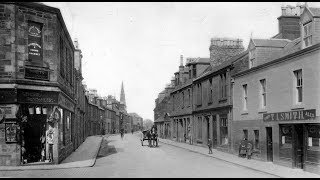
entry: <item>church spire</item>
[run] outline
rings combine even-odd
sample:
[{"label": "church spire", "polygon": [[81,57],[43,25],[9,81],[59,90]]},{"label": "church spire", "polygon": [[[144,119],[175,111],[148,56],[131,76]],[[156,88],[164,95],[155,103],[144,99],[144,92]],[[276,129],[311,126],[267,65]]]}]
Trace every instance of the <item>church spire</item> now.
[{"label": "church spire", "polygon": [[123,82],[122,80],[121,90],[120,99],[120,103],[124,105],[126,108],[126,103],[124,89]]}]

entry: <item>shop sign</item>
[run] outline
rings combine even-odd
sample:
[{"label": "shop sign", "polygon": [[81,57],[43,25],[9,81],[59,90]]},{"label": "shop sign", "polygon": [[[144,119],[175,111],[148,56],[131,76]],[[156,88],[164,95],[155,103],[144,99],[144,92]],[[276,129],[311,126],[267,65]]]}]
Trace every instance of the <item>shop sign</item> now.
[{"label": "shop sign", "polygon": [[5,123],[5,137],[6,143],[16,143],[17,141],[17,137],[18,125],[15,123]]},{"label": "shop sign", "polygon": [[42,61],[42,24],[30,21],[28,23],[28,54],[29,60],[33,63],[38,64],[40,65]]},{"label": "shop sign", "polygon": [[28,67],[25,67],[25,78],[28,79],[42,80],[49,81],[49,70],[41,69],[32,68]]},{"label": "shop sign", "polygon": [[0,103],[2,104],[15,103],[16,101],[16,90],[14,89],[1,89],[0,92]]},{"label": "shop sign", "polygon": [[59,98],[58,102],[59,100],[59,105],[60,105],[65,108],[73,112],[74,110],[74,105],[71,101],[66,98],[61,94],[59,97]]},{"label": "shop sign", "polygon": [[263,114],[263,121],[286,121],[299,120],[303,120],[314,119],[316,116],[316,110],[314,109],[308,109],[310,110],[305,110],[293,111],[285,112],[271,113],[267,113]]},{"label": "shop sign", "polygon": [[24,103],[43,104],[57,104],[58,102],[58,94],[57,92],[49,91],[43,91],[25,90],[18,90],[18,101]]}]

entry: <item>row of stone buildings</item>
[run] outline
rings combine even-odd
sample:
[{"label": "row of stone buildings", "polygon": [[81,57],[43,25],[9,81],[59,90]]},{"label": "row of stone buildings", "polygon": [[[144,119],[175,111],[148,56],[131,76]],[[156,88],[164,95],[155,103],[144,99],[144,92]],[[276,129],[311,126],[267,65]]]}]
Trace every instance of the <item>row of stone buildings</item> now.
[{"label": "row of stone buildings", "polygon": [[125,104],[118,101],[113,97],[101,98],[96,95],[96,91],[88,90],[82,81],[82,54],[77,41],[72,41],[59,9],[47,6],[41,3],[9,2],[1,2],[0,7],[0,165],[19,165],[33,163],[39,163],[43,151],[47,160],[49,152],[49,146],[43,138],[53,134],[53,163],[59,163],[74,151],[88,136],[119,132],[122,127],[131,130],[134,119],[140,123],[138,128],[142,128],[142,117],[133,117],[126,113]]},{"label": "row of stone buildings", "polygon": [[160,93],[155,101],[154,118],[161,137],[195,145],[206,146],[209,138],[213,140],[213,148],[238,155],[240,141],[245,138],[252,142],[254,146],[253,158],[316,173],[320,173],[320,121],[319,117],[320,103],[320,80],[320,8],[309,7],[298,3],[296,7],[290,6],[281,6],[282,14],[278,19],[279,25],[279,33],[269,39],[259,39],[251,38],[248,47],[244,48],[240,39],[222,38],[212,38],[208,58],[186,58],[185,66],[181,55],[179,69],[164,90]]}]

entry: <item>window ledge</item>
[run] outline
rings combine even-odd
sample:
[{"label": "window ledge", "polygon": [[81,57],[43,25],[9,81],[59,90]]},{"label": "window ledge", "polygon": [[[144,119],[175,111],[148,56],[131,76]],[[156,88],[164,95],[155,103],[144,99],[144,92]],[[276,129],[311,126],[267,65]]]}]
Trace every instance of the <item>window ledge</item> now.
[{"label": "window ledge", "polygon": [[267,112],[266,108],[261,108],[260,110],[259,108],[258,114],[260,114],[267,113]]},{"label": "window ledge", "polygon": [[224,98],[219,98],[219,102],[222,101],[228,100],[227,99],[227,97],[222,97]]},{"label": "window ledge", "polygon": [[297,110],[304,109],[304,104],[300,103],[302,104],[296,104],[292,105],[291,110]]},{"label": "window ledge", "polygon": [[247,110],[243,111],[242,110],[241,115],[248,115],[249,114]]}]

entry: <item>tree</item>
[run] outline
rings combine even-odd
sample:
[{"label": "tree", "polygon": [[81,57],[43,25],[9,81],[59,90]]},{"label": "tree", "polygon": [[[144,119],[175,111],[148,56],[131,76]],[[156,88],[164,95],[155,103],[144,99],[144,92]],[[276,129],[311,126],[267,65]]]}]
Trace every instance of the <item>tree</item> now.
[{"label": "tree", "polygon": [[143,122],[143,127],[146,131],[146,129],[151,129],[152,125],[153,127],[154,122],[152,120],[148,119],[144,119]]}]

